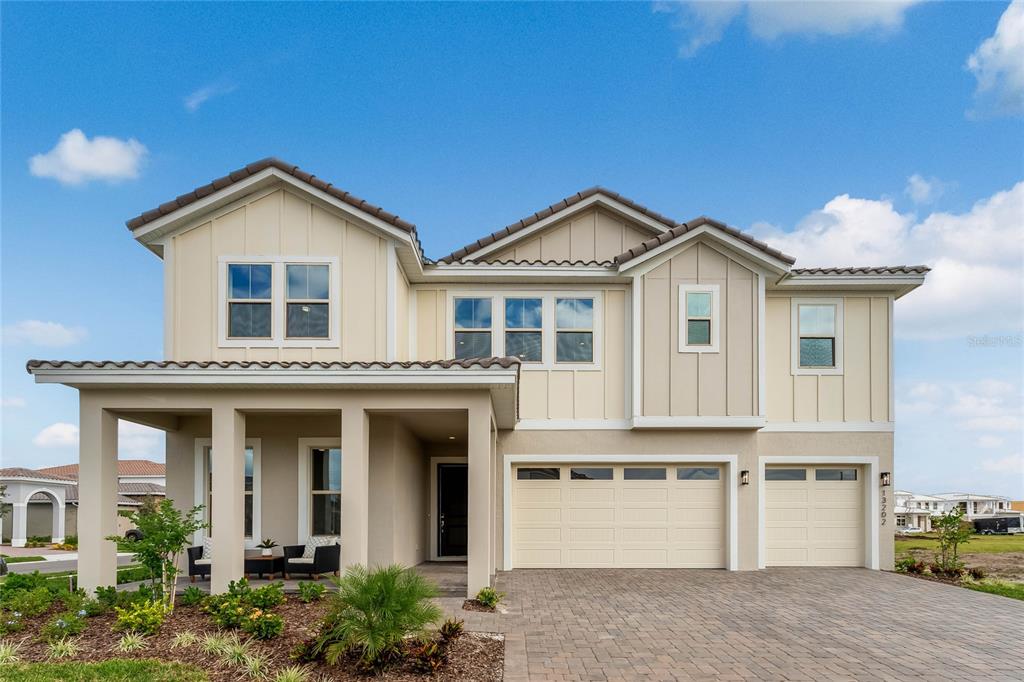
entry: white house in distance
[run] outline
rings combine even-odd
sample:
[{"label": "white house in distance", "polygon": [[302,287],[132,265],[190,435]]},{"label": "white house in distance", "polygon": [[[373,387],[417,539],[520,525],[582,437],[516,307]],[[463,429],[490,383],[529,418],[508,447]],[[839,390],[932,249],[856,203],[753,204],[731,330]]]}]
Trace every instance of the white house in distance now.
[{"label": "white house in distance", "polygon": [[913,526],[925,532],[932,530],[931,519],[959,506],[964,512],[964,518],[968,521],[996,516],[1013,516],[1021,513],[1012,511],[1010,498],[992,495],[979,495],[968,493],[946,493],[934,495],[918,494],[899,490],[894,493],[896,522],[897,531]]}]

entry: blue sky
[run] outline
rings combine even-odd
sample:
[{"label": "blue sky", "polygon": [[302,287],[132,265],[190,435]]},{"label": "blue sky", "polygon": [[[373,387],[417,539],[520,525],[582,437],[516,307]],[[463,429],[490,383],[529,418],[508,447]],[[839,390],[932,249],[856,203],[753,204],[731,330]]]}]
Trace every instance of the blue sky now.
[{"label": "blue sky", "polygon": [[[705,213],[757,234],[798,257],[798,265],[856,265],[922,261],[937,267],[930,284],[897,304],[897,486],[923,492],[990,491],[1024,498],[1021,334],[1024,219],[1024,56],[1011,37],[1024,26],[1024,5],[1018,3],[873,3],[865,5],[435,4],[400,5],[138,4],[4,4],[2,31],[2,322],[3,466],[43,466],[77,459],[75,391],[33,384],[23,370],[26,358],[157,358],[161,356],[161,277],[159,260],[131,240],[123,220],[252,160],[277,154],[418,224],[427,255],[438,256],[589,185],[603,184],[680,221]],[[154,436],[137,429],[123,433],[122,456],[162,455]]]}]

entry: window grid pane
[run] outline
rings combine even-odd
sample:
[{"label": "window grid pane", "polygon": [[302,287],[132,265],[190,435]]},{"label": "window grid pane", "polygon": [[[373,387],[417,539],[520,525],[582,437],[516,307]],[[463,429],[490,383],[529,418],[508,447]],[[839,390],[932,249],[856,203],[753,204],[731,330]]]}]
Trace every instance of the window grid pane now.
[{"label": "window grid pane", "polygon": [[290,264],[286,266],[287,276],[287,298],[293,300],[327,300],[329,296],[329,266],[322,264]]},{"label": "window grid pane", "polygon": [[505,329],[541,330],[542,326],[542,298],[507,298],[505,302]]},{"label": "window grid pane", "polygon": [[556,327],[560,329],[593,330],[593,313],[594,301],[590,298],[557,298],[556,303]]},{"label": "window grid pane", "polygon": [[784,469],[770,468],[765,470],[765,481],[806,481],[806,469]]},{"label": "window grid pane", "polygon": [[556,467],[519,467],[517,470],[517,480],[560,480],[560,469]]},{"label": "window grid pane", "polygon": [[679,467],[677,470],[677,480],[720,480],[720,469],[716,467]]},{"label": "window grid pane", "polygon": [[335,535],[340,535],[340,509],[341,495],[336,493],[313,493],[312,498],[312,535],[316,536]]},{"label": "window grid pane", "polygon": [[505,355],[515,357],[525,362],[540,362],[542,358],[542,332],[529,332],[515,331],[505,333]]},{"label": "window grid pane", "polygon": [[287,303],[286,331],[288,338],[329,338],[329,304],[323,303]]},{"label": "window grid pane", "polygon": [[710,320],[697,320],[687,319],[687,345],[711,345],[711,324]]},{"label": "window grid pane", "polygon": [[845,468],[843,469],[815,469],[815,481],[857,481],[857,470],[854,468]]},{"label": "window grid pane", "polygon": [[229,264],[228,270],[230,297],[234,299],[251,300],[269,300],[271,296],[272,265],[268,264]]},{"label": "window grid pane", "polygon": [[798,308],[799,324],[799,335],[823,337],[835,335],[835,318],[836,310],[835,306],[830,304],[814,305],[800,304]]},{"label": "window grid pane", "polygon": [[492,357],[491,344],[491,335],[490,331],[482,332],[457,331],[455,334],[455,358],[460,359]]},{"label": "window grid pane", "polygon": [[686,297],[687,317],[711,318],[712,294],[709,292],[686,292]]},{"label": "window grid pane", "polygon": [[801,367],[835,367],[834,338],[799,338],[799,363]]},{"label": "window grid pane", "polygon": [[455,327],[459,329],[491,329],[491,298],[455,298],[454,303],[454,313]]},{"label": "window grid pane", "polygon": [[270,338],[272,329],[271,318],[271,303],[247,303],[233,302],[229,303],[228,336],[234,338]]},{"label": "window grid pane", "polygon": [[626,467],[624,470],[624,480],[666,480],[666,472],[665,468],[636,468]]},{"label": "window grid pane", "polygon": [[613,480],[613,468],[581,467],[571,469],[571,480]]},{"label": "window grid pane", "polygon": [[593,332],[573,332],[557,331],[556,336],[556,362],[593,362]]}]

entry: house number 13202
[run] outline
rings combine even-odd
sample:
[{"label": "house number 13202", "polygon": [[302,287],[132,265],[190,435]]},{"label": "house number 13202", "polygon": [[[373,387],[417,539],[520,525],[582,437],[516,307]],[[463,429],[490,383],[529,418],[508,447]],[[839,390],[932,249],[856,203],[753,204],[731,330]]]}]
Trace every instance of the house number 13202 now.
[{"label": "house number 13202", "polygon": [[884,487],[881,492],[880,501],[880,523],[882,526],[886,525],[887,507],[887,499]]}]

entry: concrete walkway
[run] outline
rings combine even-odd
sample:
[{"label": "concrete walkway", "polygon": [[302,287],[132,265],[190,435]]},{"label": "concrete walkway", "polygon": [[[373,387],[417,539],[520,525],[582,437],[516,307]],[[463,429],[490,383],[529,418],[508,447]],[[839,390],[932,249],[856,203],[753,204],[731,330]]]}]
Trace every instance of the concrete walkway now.
[{"label": "concrete walkway", "polygon": [[442,599],[446,612],[464,619],[468,630],[506,634],[505,682],[528,680],[601,680],[624,679],[667,680],[925,680],[932,681],[980,679],[992,682],[1021,680],[1024,602],[900,575],[859,569],[798,569],[740,572],[697,570],[519,570],[498,574],[496,588],[508,594],[506,615],[462,611],[460,598]]}]

